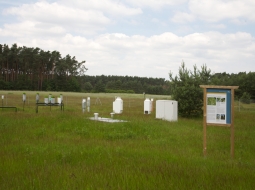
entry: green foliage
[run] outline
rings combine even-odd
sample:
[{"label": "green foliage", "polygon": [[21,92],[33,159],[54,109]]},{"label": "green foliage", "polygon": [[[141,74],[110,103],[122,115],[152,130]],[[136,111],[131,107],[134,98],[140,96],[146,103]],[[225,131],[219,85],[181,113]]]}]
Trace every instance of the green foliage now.
[{"label": "green foliage", "polygon": [[215,73],[211,78],[211,84],[215,85],[234,86],[238,86],[240,87],[236,90],[235,91],[235,97],[239,99],[240,99],[244,92],[246,92],[250,94],[251,95],[251,99],[255,99],[255,72],[250,72],[248,73],[244,72],[240,72],[236,74],[232,73],[233,74],[228,74],[225,72],[221,73]]},{"label": "green foliage", "polygon": [[67,84],[67,88],[65,88],[66,91],[73,92],[80,92],[80,86],[76,78],[74,77],[73,77],[67,81],[68,85]]},{"label": "green foliage", "polygon": [[102,81],[101,79],[97,84],[96,82],[95,88],[94,86],[93,92],[97,92],[95,93],[101,92],[105,92],[105,86]]},{"label": "green foliage", "polygon": [[115,89],[117,90],[121,90],[121,86],[122,84],[120,80],[117,80],[115,83]]},{"label": "green foliage", "polygon": [[127,93],[131,94],[136,93],[132,90],[118,90],[106,89],[105,92],[108,93]]},{"label": "green foliage", "polygon": [[0,89],[4,90],[8,89],[8,85],[7,82],[3,81],[5,80],[0,79]]},{"label": "green foliage", "polygon": [[90,82],[86,82],[84,85],[84,90],[87,92],[92,92],[90,91],[94,88],[93,87]]},{"label": "green foliage", "polygon": [[248,93],[246,92],[245,91],[240,99],[241,102],[246,104],[250,104],[251,95]]},{"label": "green foliage", "polygon": [[56,91],[56,89],[55,85],[54,80],[50,79],[52,80],[50,80],[46,82],[47,88],[46,86],[46,91]]},{"label": "green foliage", "polygon": [[[92,85],[94,89],[93,91],[95,92],[95,87],[100,81],[104,83],[105,85],[105,92],[120,90],[123,91],[131,90],[135,93],[140,94],[144,92],[147,94],[156,94],[160,95],[165,94],[169,94],[169,82],[162,78],[154,78],[140,77],[134,76],[136,77],[128,76],[107,76],[103,75],[99,76],[87,76],[89,75],[82,77],[83,79],[81,80],[88,82]],[[86,91],[84,86],[82,87],[83,89],[82,90]]]},{"label": "green foliage", "polygon": [[[84,65],[85,61],[78,62],[75,57],[71,57],[70,55],[66,55],[65,57],[61,57],[60,53],[56,51],[51,52],[42,50],[38,48],[18,47],[17,44],[13,44],[10,48],[7,44],[1,45],[0,43],[0,85],[1,89],[14,90],[49,90],[53,91],[58,90],[57,83],[58,77],[64,77],[65,81],[69,81],[62,87],[59,89],[66,91],[76,91],[80,90],[75,81],[74,77],[83,76],[87,69]],[[74,87],[70,86],[74,85]],[[2,79],[4,82],[3,84]]]},{"label": "green foliage", "polygon": [[204,85],[209,83],[208,82],[210,78],[210,68],[209,71],[205,65],[201,67],[201,71],[198,70],[196,66],[194,66],[194,70],[192,71],[188,70],[185,66],[185,62],[182,62],[181,66],[179,69],[179,76],[177,77],[178,76],[173,77],[171,72],[169,73],[171,89],[172,93],[171,93],[174,100],[178,101],[178,111],[181,116],[189,117],[190,116],[197,116],[202,114],[203,98],[203,94],[202,90],[199,86],[199,85],[204,84]]}]

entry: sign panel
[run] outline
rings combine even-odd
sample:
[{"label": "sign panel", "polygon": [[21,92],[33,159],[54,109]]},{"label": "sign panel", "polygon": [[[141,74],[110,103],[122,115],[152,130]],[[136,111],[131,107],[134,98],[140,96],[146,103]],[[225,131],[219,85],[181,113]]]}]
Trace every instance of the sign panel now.
[{"label": "sign panel", "polygon": [[226,93],[207,93],[207,123],[217,123],[226,124]]},{"label": "sign panel", "polygon": [[231,122],[231,90],[225,89],[207,89],[207,98],[206,102],[207,106],[207,123],[224,124],[230,124]]}]

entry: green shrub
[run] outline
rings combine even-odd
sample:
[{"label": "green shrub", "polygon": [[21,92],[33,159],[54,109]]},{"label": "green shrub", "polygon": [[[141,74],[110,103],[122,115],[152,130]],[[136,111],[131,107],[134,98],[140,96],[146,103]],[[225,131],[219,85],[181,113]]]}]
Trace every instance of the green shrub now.
[{"label": "green shrub", "polygon": [[246,104],[250,104],[251,95],[248,93],[246,92],[245,91],[240,99],[241,102]]},{"label": "green shrub", "polygon": [[178,101],[178,113],[182,116],[186,117],[193,116],[197,116],[202,114],[203,98],[203,92],[199,85],[204,84],[208,84],[210,76],[210,69],[208,70],[206,66],[201,66],[201,71],[197,69],[196,65],[195,64],[194,69],[195,70],[191,71],[184,67],[186,66],[184,62],[182,62],[181,66],[179,69],[179,76],[177,77],[178,76],[173,77],[171,72],[169,73],[172,98],[177,101]]}]

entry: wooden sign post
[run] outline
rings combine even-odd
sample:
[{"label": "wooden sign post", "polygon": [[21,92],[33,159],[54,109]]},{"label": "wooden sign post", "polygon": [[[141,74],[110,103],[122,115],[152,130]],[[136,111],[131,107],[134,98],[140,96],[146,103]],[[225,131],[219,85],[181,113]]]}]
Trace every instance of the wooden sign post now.
[{"label": "wooden sign post", "polygon": [[207,126],[219,126],[230,127],[231,133],[230,141],[231,145],[231,150],[230,150],[232,158],[234,157],[234,90],[239,88],[239,86],[222,86],[204,85],[200,85],[201,88],[203,88],[203,95],[204,99],[203,104],[203,153],[205,157],[207,152],[206,143],[206,130]]}]

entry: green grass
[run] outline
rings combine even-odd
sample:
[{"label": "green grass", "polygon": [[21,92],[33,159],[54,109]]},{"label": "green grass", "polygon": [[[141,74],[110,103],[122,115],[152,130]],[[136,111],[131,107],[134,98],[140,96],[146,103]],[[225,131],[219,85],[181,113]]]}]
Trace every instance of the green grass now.
[{"label": "green grass", "polygon": [[[30,99],[29,105],[27,101],[23,112],[22,92],[9,92],[7,105],[18,106],[18,113],[11,109],[0,110],[0,189],[110,189],[254,189],[255,183],[255,137],[254,112],[235,112],[235,158],[230,157],[230,129],[223,127],[207,127],[207,157],[203,157],[203,133],[202,118],[191,119],[179,118],[178,122],[169,122],[155,119],[155,111],[149,115],[143,115],[143,95],[121,95],[124,102],[124,109],[123,114],[113,116],[117,119],[123,119],[129,121],[125,123],[107,123],[92,121],[87,118],[92,117],[94,112],[98,112],[101,117],[109,117],[112,110],[112,104],[115,95],[101,94],[63,93],[65,102],[65,111],[61,112],[58,107],[52,107],[51,112],[49,107],[39,107],[39,113],[35,113],[35,92],[25,92]],[[82,113],[81,106],[82,97],[91,96],[91,113]],[[95,104],[96,97],[100,97],[102,104]],[[154,100],[168,97],[152,96]]]}]

